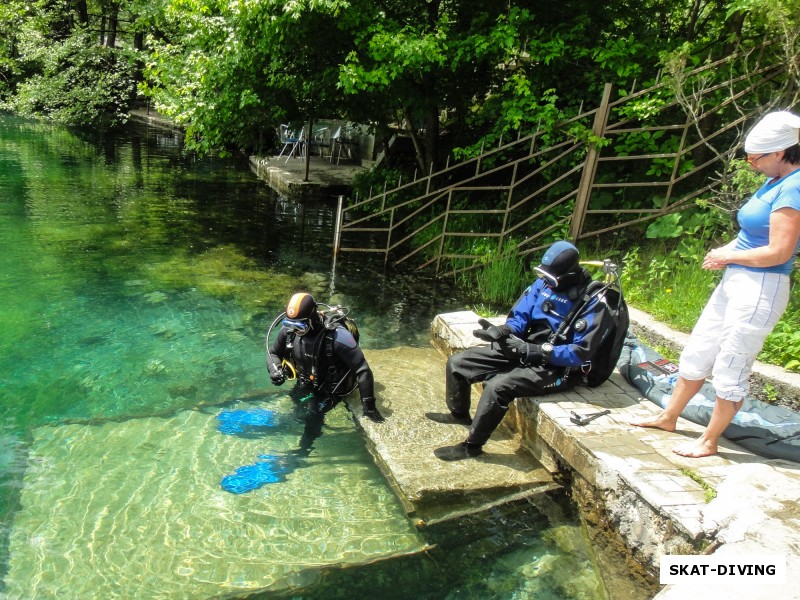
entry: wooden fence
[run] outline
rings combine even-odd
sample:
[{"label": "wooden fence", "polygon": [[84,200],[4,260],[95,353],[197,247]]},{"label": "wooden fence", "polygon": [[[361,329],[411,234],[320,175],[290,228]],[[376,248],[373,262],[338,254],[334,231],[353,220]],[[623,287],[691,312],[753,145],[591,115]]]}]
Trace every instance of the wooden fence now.
[{"label": "wooden fence", "polygon": [[434,268],[437,275],[475,268],[488,251],[499,252],[508,247],[524,255],[541,249],[557,238],[577,240],[602,235],[685,208],[720,185],[715,175],[730,156],[745,128],[763,108],[764,98],[785,70],[780,63],[742,69],[742,61],[751,60],[750,55],[740,54],[688,71],[659,84],[614,100],[612,85],[606,85],[596,108],[579,114],[552,131],[539,131],[504,141],[472,158],[389,187],[367,198],[339,205],[334,251],[380,253],[386,264],[412,263],[419,268]]}]

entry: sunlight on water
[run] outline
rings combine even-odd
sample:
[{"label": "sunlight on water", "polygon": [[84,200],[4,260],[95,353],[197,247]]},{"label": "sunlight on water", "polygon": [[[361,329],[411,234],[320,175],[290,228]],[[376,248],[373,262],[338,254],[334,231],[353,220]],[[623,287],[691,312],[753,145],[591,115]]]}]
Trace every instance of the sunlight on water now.
[{"label": "sunlight on water", "polygon": [[[217,410],[184,411],[167,418],[144,418],[84,425],[46,426],[35,430],[21,501],[10,539],[11,562],[7,582],[11,598],[145,598],[212,597],[223,591],[287,588],[309,566],[356,563],[397,552],[408,552],[424,546],[369,460],[348,413],[343,408],[330,412],[325,432],[309,456],[293,455],[302,427],[294,423],[287,403],[247,403],[242,410],[272,406],[278,426],[262,436],[225,435],[218,430]],[[231,494],[220,489],[220,479],[242,465],[255,462],[264,452],[285,457],[287,468],[280,481],[243,495]]]}]

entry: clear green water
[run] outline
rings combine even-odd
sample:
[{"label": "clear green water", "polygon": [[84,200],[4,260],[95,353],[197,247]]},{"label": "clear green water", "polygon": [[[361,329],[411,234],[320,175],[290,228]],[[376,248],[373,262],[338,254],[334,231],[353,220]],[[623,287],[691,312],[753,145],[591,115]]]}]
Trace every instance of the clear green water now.
[{"label": "clear green water", "polygon": [[[259,440],[228,438],[215,429],[218,412],[241,406],[286,410],[285,390],[271,387],[264,368],[264,333],[291,293],[304,288],[327,302],[349,305],[358,318],[364,347],[428,346],[428,327],[436,313],[464,308],[448,287],[416,277],[383,274],[363,264],[340,260],[333,281],[330,254],[334,205],[297,204],[280,199],[252,175],[246,162],[185,156],[175,133],[139,125],[100,140],[48,125],[0,116],[0,571],[8,598],[208,598],[261,590],[266,598],[296,590],[294,597],[328,597],[368,590],[388,598],[593,598],[599,590],[588,559],[575,544],[577,526],[568,519],[552,527],[531,507],[426,539],[414,530],[375,467],[346,411],[335,414],[297,475],[259,494],[236,496],[219,491],[219,477],[255,459],[262,446],[288,452],[296,443],[302,428],[288,416]],[[438,548],[419,557],[414,552],[430,542]],[[348,568],[325,572],[329,562]],[[406,558],[384,559],[394,553],[411,553]]]}]

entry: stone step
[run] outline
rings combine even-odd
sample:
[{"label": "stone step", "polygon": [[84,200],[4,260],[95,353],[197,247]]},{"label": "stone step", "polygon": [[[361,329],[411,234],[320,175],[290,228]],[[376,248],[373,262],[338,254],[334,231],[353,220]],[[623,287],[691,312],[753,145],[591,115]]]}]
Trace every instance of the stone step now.
[{"label": "stone step", "polygon": [[[528,453],[508,431],[499,430],[485,447],[486,454],[471,460],[444,463],[433,455],[434,448],[456,444],[466,439],[467,428],[461,425],[436,423],[426,417],[425,412],[446,412],[444,401],[444,377],[445,359],[436,349],[401,347],[388,350],[364,350],[375,376],[377,404],[387,420],[378,424],[359,418],[373,455],[403,504],[408,515],[429,523],[449,516],[477,511],[524,496],[540,494],[558,488],[549,472]],[[361,415],[360,403],[356,395],[349,402],[354,414]]]}]

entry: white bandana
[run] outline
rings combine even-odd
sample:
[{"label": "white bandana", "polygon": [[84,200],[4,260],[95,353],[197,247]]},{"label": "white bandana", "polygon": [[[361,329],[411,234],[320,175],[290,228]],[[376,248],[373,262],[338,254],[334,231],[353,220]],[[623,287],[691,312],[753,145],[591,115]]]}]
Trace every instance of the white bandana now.
[{"label": "white bandana", "polygon": [[796,144],[800,141],[800,116],[788,111],[779,111],[767,114],[755,125],[745,139],[745,151],[749,154],[762,154],[780,151]]}]

